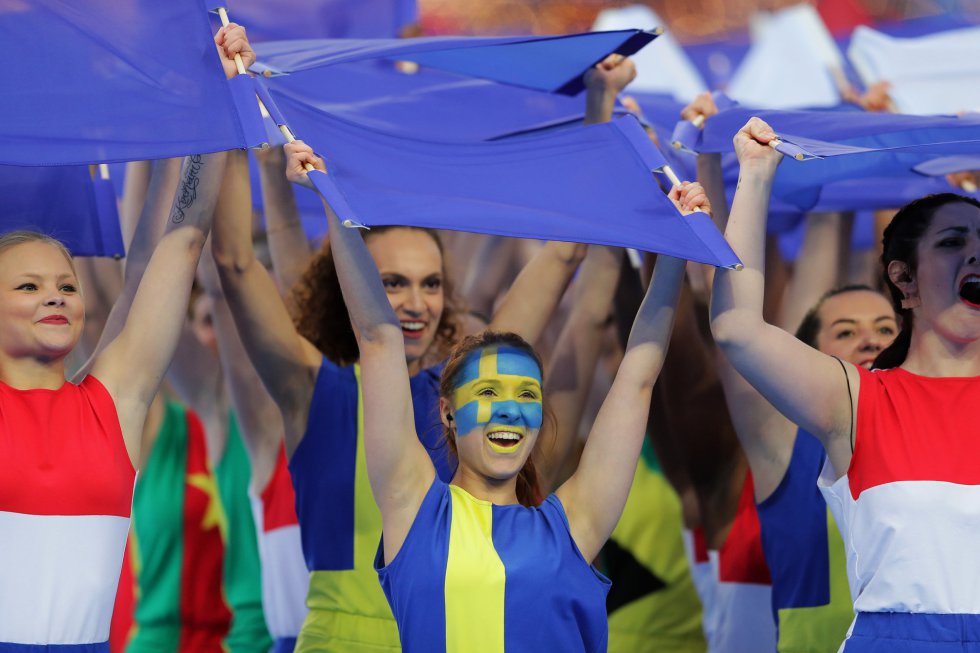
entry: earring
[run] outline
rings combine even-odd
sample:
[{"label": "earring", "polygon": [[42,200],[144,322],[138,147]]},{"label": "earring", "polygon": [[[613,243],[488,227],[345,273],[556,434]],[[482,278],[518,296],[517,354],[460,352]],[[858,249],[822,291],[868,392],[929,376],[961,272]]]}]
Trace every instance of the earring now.
[{"label": "earring", "polygon": [[904,297],[901,301],[901,307],[906,310],[911,310],[920,306],[921,306],[921,299],[917,296],[908,296]]}]

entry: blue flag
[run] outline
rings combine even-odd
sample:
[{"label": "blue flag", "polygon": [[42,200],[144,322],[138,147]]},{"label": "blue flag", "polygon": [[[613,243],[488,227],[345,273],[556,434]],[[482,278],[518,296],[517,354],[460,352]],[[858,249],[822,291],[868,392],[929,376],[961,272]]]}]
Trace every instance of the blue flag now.
[{"label": "blue flag", "polygon": [[264,43],[255,48],[259,59],[251,70],[265,74],[287,74],[324,66],[374,59],[406,60],[471,77],[475,77],[544,91],[573,95],[583,90],[582,74],[610,54],[616,53],[629,56],[654,39],[657,34],[638,30],[625,30],[547,37],[432,37],[412,39],[338,40],[306,40]]},{"label": "blue flag", "polygon": [[629,116],[607,124],[544,132],[517,138],[475,143],[442,143],[383,134],[283,101],[283,107],[295,127],[315,146],[321,144],[329,175],[313,174],[315,182],[341,218],[368,226],[401,224],[521,237],[593,243],[638,248],[715,265],[736,266],[738,260],[706,214],[681,215],[656,184],[652,174],[665,163],[637,121]]},{"label": "blue flag", "polygon": [[74,2],[70,0],[0,0],[0,55],[5,71],[4,102],[0,102],[0,165],[63,165],[159,158],[253,146],[262,143],[259,118],[250,79],[242,76],[226,81],[220,62],[203,0],[128,0],[124,2]]},{"label": "blue flag", "polygon": [[0,233],[21,229],[39,231],[62,241],[74,256],[124,256],[125,252],[121,234],[114,190],[109,179],[93,178],[87,166],[35,167],[0,166],[0,194],[4,199],[0,206]]}]

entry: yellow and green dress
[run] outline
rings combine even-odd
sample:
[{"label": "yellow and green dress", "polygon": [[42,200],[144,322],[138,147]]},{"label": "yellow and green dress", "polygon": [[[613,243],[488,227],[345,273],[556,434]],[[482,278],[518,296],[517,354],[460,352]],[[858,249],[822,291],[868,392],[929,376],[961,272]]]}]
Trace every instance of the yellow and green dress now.
[{"label": "yellow and green dress", "polygon": [[707,647],[702,630],[702,608],[695,589],[683,543],[682,509],[679,498],[664,476],[651,443],[645,441],[625,509],[611,537],[600,553],[597,565],[613,582],[607,602],[609,621],[609,653],[704,653]]}]

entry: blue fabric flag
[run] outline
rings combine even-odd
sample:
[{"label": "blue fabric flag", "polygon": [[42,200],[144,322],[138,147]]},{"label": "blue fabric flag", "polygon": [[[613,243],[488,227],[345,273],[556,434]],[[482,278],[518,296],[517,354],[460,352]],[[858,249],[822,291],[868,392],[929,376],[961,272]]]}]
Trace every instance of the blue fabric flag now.
[{"label": "blue fabric flag", "polygon": [[974,139],[975,130],[980,126],[980,114],[971,114],[960,117],[946,116],[912,116],[884,113],[873,113],[847,109],[845,105],[839,110],[782,111],[753,109],[740,106],[734,106],[720,112],[706,121],[700,146],[692,148],[699,152],[725,152],[733,150],[732,139],[736,132],[754,116],[764,120],[781,136],[791,134],[795,137],[876,149],[886,147],[900,147],[904,145]]},{"label": "blue fabric flag", "polygon": [[277,97],[295,127],[311,144],[325,147],[324,157],[330,175],[310,175],[341,218],[368,226],[398,224],[469,231],[510,236],[594,243],[645,249],[714,265],[735,266],[738,260],[706,214],[682,216],[660,190],[651,173],[665,163],[637,121],[630,116],[602,125],[544,132],[519,138],[477,143],[441,143],[380,133]]},{"label": "blue fabric flag", "polygon": [[270,40],[340,38],[394,38],[399,36],[402,29],[417,22],[418,18],[416,0],[277,0],[273,2],[266,0],[229,0],[228,7],[230,19],[246,27],[252,44]]},{"label": "blue fabric flag", "polygon": [[253,71],[265,74],[289,74],[312,68],[372,59],[405,60],[455,73],[543,91],[572,95],[584,90],[582,74],[610,54],[617,53],[628,57],[653,40],[657,34],[638,30],[624,30],[548,37],[431,37],[412,39],[344,40],[301,40],[260,44],[255,48],[259,61],[251,67]]},{"label": "blue fabric flag", "polygon": [[0,194],[4,199],[0,206],[0,233],[21,229],[29,229],[49,235],[63,242],[74,256],[110,256],[121,257],[125,254],[115,201],[115,193],[109,180],[93,179],[87,166],[36,167],[0,166]]},{"label": "blue fabric flag", "polygon": [[[733,106],[706,121],[700,143],[696,147],[702,152],[729,152],[733,150],[732,137],[754,114],[771,125],[784,143],[777,148],[788,156],[777,171],[773,192],[775,198],[801,210],[847,210],[901,206],[909,193],[921,189],[928,193],[930,186],[912,171],[916,165],[942,156],[980,154],[980,115],[972,114],[960,117],[935,116],[925,117],[851,111],[758,111]],[[727,180],[733,183],[738,171]]]},{"label": "blue fabric flag", "polygon": [[315,109],[367,127],[388,133],[447,141],[470,142],[495,138],[523,131],[581,121],[584,110],[583,100],[463,76],[426,67],[413,74],[401,73],[391,61],[364,61],[306,70],[292,74],[255,80],[277,94]]},{"label": "blue fabric flag", "polygon": [[[253,146],[262,143],[259,118],[250,79],[242,76],[226,81],[213,41],[213,36],[203,0],[130,0],[126,2],[73,2],[69,0],[0,0],[0,60],[4,61],[6,102],[0,102],[0,165],[63,165],[159,158]],[[252,118],[244,127],[241,117]]]}]

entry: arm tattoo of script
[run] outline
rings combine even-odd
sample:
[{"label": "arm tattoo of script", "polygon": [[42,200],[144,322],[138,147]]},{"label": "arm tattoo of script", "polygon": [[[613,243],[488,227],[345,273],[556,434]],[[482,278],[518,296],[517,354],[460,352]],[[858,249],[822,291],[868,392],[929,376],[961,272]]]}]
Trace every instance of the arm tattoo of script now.
[{"label": "arm tattoo of script", "polygon": [[176,194],[171,214],[171,221],[177,225],[185,220],[185,211],[190,208],[197,197],[197,191],[200,180],[200,170],[202,166],[202,155],[191,155],[188,159],[184,175]]}]

